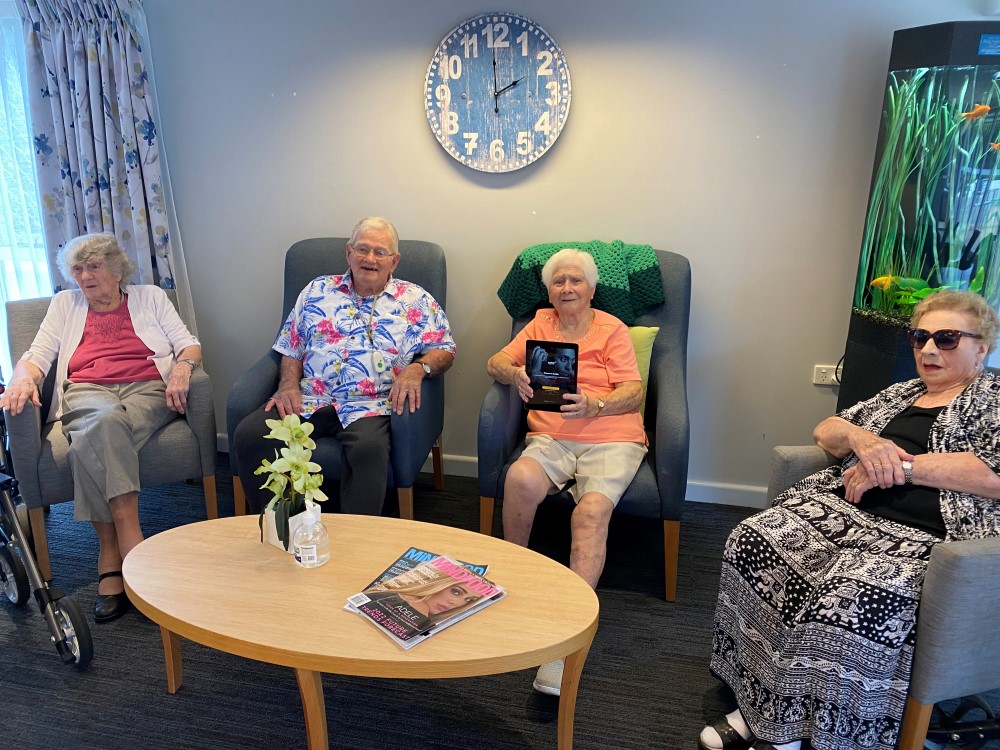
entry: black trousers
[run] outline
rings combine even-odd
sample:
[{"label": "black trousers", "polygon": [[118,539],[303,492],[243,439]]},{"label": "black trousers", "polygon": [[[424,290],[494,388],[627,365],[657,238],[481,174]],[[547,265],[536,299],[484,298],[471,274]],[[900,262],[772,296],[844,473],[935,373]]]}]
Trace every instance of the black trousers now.
[{"label": "black trousers", "polygon": [[[363,417],[344,429],[333,407],[324,407],[313,414],[308,421],[315,427],[311,437],[315,440],[332,437],[339,441],[341,452],[341,473],[339,485],[340,507],[343,513],[377,515],[381,513],[386,491],[389,454],[390,418],[386,416]],[[270,431],[264,421],[279,418],[276,409],[266,413],[262,406],[241,421],[235,432],[235,446],[240,478],[250,511],[260,513],[273,496],[260,488],[266,477],[254,474],[263,459],[273,460],[275,450],[282,447],[281,442],[264,438]],[[325,466],[323,491],[332,498],[338,493],[336,480],[328,476]]]}]

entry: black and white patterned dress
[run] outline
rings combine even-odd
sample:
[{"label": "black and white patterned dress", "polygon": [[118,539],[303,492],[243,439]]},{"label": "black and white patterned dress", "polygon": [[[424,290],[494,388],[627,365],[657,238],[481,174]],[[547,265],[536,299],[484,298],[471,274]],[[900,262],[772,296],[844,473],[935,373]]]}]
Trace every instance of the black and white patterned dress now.
[{"label": "black and white patterned dress", "polygon": [[[724,553],[710,669],[733,689],[746,722],[757,736],[777,744],[807,738],[815,750],[893,749],[896,744],[911,671],[917,607],[927,563],[934,544],[942,540],[918,529],[866,513],[833,493],[842,483],[843,471],[858,461],[853,453],[836,465],[810,476],[776,498],[772,507],[740,523],[729,537]],[[929,433],[928,452],[971,452],[1000,474],[1000,379],[986,371],[940,412]],[[940,499],[947,541],[1000,535],[1000,501],[942,489]],[[895,385],[838,415],[876,434],[927,390],[920,380]]]}]

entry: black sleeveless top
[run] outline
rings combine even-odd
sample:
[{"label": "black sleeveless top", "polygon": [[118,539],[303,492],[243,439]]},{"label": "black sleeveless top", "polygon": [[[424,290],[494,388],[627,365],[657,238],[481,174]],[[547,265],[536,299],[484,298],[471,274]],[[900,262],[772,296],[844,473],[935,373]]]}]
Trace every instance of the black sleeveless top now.
[{"label": "black sleeveless top", "polygon": [[[902,484],[886,488],[874,487],[864,493],[858,507],[874,515],[914,527],[943,539],[947,535],[940,509],[940,492],[937,488]],[[911,406],[890,421],[881,433],[881,437],[888,439],[912,455],[926,454],[930,428],[944,407],[926,408]],[[844,487],[839,487],[837,493],[840,497],[844,497]]]}]

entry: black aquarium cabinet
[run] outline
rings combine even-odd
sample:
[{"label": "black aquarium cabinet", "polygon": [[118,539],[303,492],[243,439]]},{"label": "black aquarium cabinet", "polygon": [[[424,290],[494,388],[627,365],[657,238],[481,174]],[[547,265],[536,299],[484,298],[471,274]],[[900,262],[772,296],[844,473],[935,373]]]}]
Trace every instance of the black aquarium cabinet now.
[{"label": "black aquarium cabinet", "polygon": [[904,334],[915,304],[938,289],[970,289],[984,295],[995,307],[1000,303],[1000,102],[1000,22],[954,22],[901,30],[894,34],[844,360],[838,403],[838,410],[870,397],[889,384],[917,376],[911,352]]}]

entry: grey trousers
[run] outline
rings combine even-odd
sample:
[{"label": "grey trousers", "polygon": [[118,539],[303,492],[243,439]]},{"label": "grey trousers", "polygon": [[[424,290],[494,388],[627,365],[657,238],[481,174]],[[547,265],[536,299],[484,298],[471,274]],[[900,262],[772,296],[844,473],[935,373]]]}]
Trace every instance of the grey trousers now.
[{"label": "grey trousers", "polygon": [[138,452],[154,432],[177,416],[166,404],[165,383],[161,380],[113,385],[68,382],[64,385],[62,429],[69,443],[68,455],[74,483],[74,519],[82,521],[113,522],[108,500],[119,495],[140,490]]},{"label": "grey trousers", "polygon": [[[341,446],[341,474],[339,484],[326,472],[322,490],[330,497],[340,496],[340,508],[342,513],[376,515],[381,513],[386,490],[390,447],[390,417],[376,416],[357,419],[346,428],[342,427],[333,407],[324,407],[313,414],[310,419],[315,428],[311,438],[335,437]],[[272,461],[279,442],[262,437],[270,431],[265,420],[279,418],[276,409],[266,413],[262,406],[240,421],[235,432],[235,443],[230,449],[236,451],[240,477],[250,511],[260,514],[272,497],[271,493],[259,489],[263,479],[254,474],[264,457]]]}]

